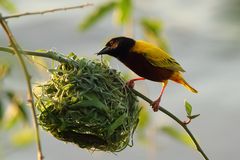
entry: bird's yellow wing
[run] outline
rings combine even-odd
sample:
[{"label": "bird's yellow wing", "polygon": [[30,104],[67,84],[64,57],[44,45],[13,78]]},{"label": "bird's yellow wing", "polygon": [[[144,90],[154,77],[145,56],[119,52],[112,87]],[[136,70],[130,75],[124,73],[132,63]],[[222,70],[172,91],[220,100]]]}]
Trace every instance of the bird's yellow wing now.
[{"label": "bird's yellow wing", "polygon": [[144,41],[138,40],[137,40],[134,46],[130,51],[131,52],[138,54],[142,54],[151,64],[157,67],[160,67],[175,71],[178,71],[185,72],[184,70],[179,63],[166,52],[156,46],[153,45]]}]

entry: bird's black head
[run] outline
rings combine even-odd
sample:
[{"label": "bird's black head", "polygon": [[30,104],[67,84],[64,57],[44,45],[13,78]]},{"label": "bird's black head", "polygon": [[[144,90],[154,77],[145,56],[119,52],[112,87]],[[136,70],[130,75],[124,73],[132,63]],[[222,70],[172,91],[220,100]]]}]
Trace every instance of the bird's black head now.
[{"label": "bird's black head", "polygon": [[135,44],[135,40],[131,39],[132,38],[122,37],[118,37],[111,39],[99,53],[96,54],[99,55],[107,54],[109,55],[117,58],[120,59],[124,57],[125,57],[125,56],[134,45]]}]

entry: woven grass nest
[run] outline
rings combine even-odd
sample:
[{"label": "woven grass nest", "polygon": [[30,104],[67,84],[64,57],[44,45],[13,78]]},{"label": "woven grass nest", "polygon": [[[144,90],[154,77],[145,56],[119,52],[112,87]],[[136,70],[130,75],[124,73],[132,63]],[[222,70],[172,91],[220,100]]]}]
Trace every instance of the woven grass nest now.
[{"label": "woven grass nest", "polygon": [[78,58],[72,55],[67,58],[78,63],[72,64],[60,63],[56,69],[49,70],[52,78],[45,83],[40,85],[41,94],[36,95],[36,106],[39,111],[39,123],[45,130],[50,132],[55,137],[60,140],[67,142],[71,142],[78,145],[79,147],[94,150],[117,152],[122,150],[132,144],[132,136],[139,120],[139,116],[140,108],[136,97],[126,85],[126,82],[118,71],[109,68],[109,66],[96,60],[90,60],[83,58]]}]

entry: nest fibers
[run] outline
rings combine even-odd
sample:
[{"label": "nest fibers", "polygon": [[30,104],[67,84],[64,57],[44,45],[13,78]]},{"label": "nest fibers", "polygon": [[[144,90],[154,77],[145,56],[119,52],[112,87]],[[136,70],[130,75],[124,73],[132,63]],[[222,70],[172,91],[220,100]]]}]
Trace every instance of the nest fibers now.
[{"label": "nest fibers", "polygon": [[132,136],[139,120],[139,113],[140,109],[137,102],[137,98],[125,84],[126,83],[118,72],[107,65],[94,60],[80,59],[76,58],[76,56],[71,56],[71,60],[77,62],[77,65],[62,63],[55,69],[49,70],[51,74],[51,79],[44,84],[39,86],[41,90],[41,94],[36,96],[37,97],[36,106],[40,112],[39,117],[39,123],[45,130],[50,132],[55,137],[60,140],[77,144],[79,147],[89,149],[116,152],[121,151],[129,145],[132,146]]}]

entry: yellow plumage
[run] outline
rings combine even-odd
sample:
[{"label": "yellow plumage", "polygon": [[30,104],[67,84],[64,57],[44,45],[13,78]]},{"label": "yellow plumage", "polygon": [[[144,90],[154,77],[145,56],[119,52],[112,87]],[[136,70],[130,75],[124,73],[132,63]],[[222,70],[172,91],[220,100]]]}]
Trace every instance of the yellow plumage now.
[{"label": "yellow plumage", "polygon": [[163,50],[147,42],[141,40],[137,40],[134,47],[130,50],[136,53],[142,54],[152,65],[159,67],[165,68],[170,70],[177,71],[185,72],[184,70],[179,63],[166,52]]}]

